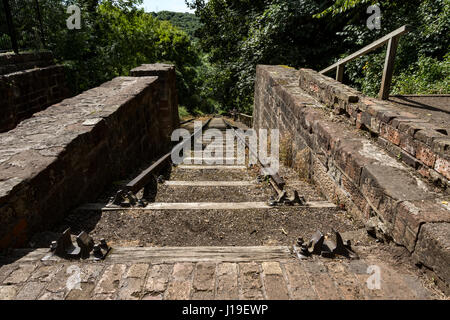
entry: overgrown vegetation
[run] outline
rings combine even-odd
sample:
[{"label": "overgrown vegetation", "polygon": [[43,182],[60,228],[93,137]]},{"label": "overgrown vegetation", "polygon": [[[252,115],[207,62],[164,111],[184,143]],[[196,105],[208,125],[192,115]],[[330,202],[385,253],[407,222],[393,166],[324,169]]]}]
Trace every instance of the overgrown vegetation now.
[{"label": "overgrown vegetation", "polygon": [[[319,70],[405,24],[411,25],[414,29],[402,38],[398,49],[392,90],[393,94],[410,94],[449,93],[449,42],[450,0],[398,0],[394,1],[350,0],[186,0],[197,14],[167,12],[147,13],[138,8],[143,0],[40,0],[47,46],[59,61],[68,65],[69,82],[75,94],[120,75],[127,75],[129,70],[143,63],[168,62],[176,65],[181,114],[222,113],[234,108],[241,112],[252,113],[255,71],[257,64],[285,65],[297,68],[304,67]],[[381,75],[385,57],[385,47],[346,65],[344,81],[371,96],[376,96],[379,90]],[[70,30],[66,27],[67,7],[70,3],[81,7],[82,25],[80,30]],[[369,30],[366,25],[368,6],[377,2],[382,10],[381,30]],[[5,38],[4,24],[1,20],[0,38]],[[34,35],[40,31],[33,27]]]},{"label": "overgrown vegetation", "polygon": [[[321,1],[311,0],[196,0],[187,2],[195,9],[202,25],[198,33],[202,48],[210,53],[209,59],[214,68],[216,84],[221,86],[221,92],[215,92],[215,96],[221,107],[227,109],[235,107],[243,112],[251,110],[255,70],[256,64],[278,64],[296,67],[308,67],[318,71],[405,24],[410,24],[414,28],[410,33],[402,38],[397,55],[392,93],[449,93],[448,53],[449,43],[450,0],[406,0],[388,1],[354,0]],[[345,82],[361,90],[366,94],[373,96],[378,94],[385,55],[385,47],[370,55],[362,57],[346,66]],[[381,30],[369,30],[365,24],[369,16],[366,11],[368,6],[377,2],[382,10]]]},{"label": "overgrown vegetation", "polygon": [[179,28],[187,33],[192,39],[196,40],[195,33],[201,26],[200,20],[195,14],[166,11],[161,11],[159,12],[151,12],[152,16],[160,20],[164,21],[168,21],[174,26]]}]

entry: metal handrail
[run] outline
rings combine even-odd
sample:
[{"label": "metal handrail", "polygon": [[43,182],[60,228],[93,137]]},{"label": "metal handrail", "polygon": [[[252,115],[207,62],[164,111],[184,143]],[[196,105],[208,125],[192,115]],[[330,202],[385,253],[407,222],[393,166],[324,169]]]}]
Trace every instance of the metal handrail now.
[{"label": "metal handrail", "polygon": [[330,66],[319,72],[323,74],[336,69],[336,80],[343,83],[344,68],[345,64],[378,48],[388,43],[387,53],[384,68],[382,82],[379,95],[379,98],[385,100],[389,97],[390,88],[391,84],[395,58],[400,36],[410,31],[412,27],[405,25],[377,40],[367,46]]}]

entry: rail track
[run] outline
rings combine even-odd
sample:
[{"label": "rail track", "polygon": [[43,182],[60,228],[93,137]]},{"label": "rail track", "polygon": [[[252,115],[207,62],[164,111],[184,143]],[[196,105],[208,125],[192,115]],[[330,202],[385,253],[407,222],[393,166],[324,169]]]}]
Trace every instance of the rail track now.
[{"label": "rail track", "polygon": [[[264,169],[260,162],[252,166],[237,157],[238,143],[245,147],[247,157],[256,151],[242,139],[233,121],[215,117],[203,120],[201,128],[195,132],[193,120],[181,126],[190,131],[191,138],[174,147],[180,150],[184,145],[198,140],[206,128],[232,132],[233,144],[226,138],[216,141],[202,141],[202,151],[211,144],[224,150],[223,164],[211,163],[209,158],[197,153],[186,154],[182,165],[171,164],[171,151],[126,181],[118,182],[97,202],[84,205],[73,212],[51,232],[58,234],[70,227],[73,237],[84,230],[97,240],[104,238],[112,248],[104,260],[88,259],[69,262],[48,251],[48,237],[39,234],[33,241],[35,248],[16,253],[20,256],[7,268],[21,273],[25,265],[32,280],[36,273],[55,273],[33,298],[136,299],[410,299],[442,298],[417,271],[407,267],[410,263],[398,263],[398,253],[387,245],[377,243],[367,235],[362,225],[351,219],[346,211],[325,199],[313,185],[299,179],[296,172],[282,165],[278,175]],[[317,230],[323,231],[325,243],[334,237],[333,230],[340,231],[344,240],[350,240],[360,259],[350,259],[339,255],[331,259],[318,255],[302,256],[300,237],[308,238],[315,235]],[[63,267],[69,263],[83,270],[85,279],[81,290],[75,291],[63,287],[69,275]],[[378,266],[382,273],[382,285],[378,291],[367,287],[369,266]],[[29,279],[17,284],[18,296],[25,291],[30,295]],[[8,275],[0,275],[0,282],[16,281],[14,271]]]}]

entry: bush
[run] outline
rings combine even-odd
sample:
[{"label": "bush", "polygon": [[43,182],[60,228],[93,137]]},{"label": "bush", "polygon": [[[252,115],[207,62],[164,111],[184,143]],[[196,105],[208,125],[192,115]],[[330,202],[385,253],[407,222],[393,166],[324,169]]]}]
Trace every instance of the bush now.
[{"label": "bush", "polygon": [[448,94],[450,89],[450,54],[447,54],[442,61],[429,57],[423,56],[405,72],[399,75],[393,82],[392,94]]},{"label": "bush", "polygon": [[186,107],[180,105],[178,109],[179,113],[180,120],[181,119],[186,119],[190,117],[191,115],[188,111]]}]

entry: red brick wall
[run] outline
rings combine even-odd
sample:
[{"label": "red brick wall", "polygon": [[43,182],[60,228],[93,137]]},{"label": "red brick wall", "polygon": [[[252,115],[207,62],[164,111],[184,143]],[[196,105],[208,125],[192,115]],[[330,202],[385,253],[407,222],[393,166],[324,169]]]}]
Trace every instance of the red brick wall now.
[{"label": "red brick wall", "polygon": [[37,112],[46,108],[51,105],[60,101],[68,96],[68,92],[65,81],[64,68],[61,66],[53,64],[51,53],[42,53],[40,54],[1,55],[0,58],[0,132],[11,130],[22,120],[28,118]]},{"label": "red brick wall", "polygon": [[27,246],[28,239],[36,232],[46,230],[59,221],[72,209],[83,203],[95,200],[103,190],[113,182],[124,178],[133,170],[159,156],[161,151],[168,147],[158,125],[159,108],[161,96],[161,83],[157,77],[119,77],[96,88],[91,89],[73,98],[67,99],[48,108],[23,121],[15,128],[0,135],[0,248]]},{"label": "red brick wall", "polygon": [[379,143],[393,156],[400,158],[404,163],[413,168],[425,178],[445,189],[450,187],[450,128],[436,126],[414,114],[399,110],[394,104],[374,98],[365,97],[361,93],[330,78],[308,69],[300,69],[299,74],[299,87],[328,107],[336,114],[346,114],[356,127],[366,129],[378,137]]},{"label": "red brick wall", "polygon": [[176,85],[176,79],[175,66],[167,64],[145,64],[130,71],[130,75],[135,77],[150,76],[157,76],[160,84],[160,92],[161,90],[158,115],[158,121],[160,128],[161,135],[167,139],[167,143],[169,143],[173,130],[179,127],[178,99]]},{"label": "red brick wall", "polygon": [[[410,136],[404,125],[413,126],[413,121],[401,122],[401,116],[407,118],[406,114],[399,115],[381,105],[363,100],[358,92],[310,70],[296,70],[283,67],[258,65],[257,69],[253,121],[254,128],[279,129],[282,137],[290,137],[285,140],[293,151],[291,164],[300,173],[306,173],[306,178],[315,183],[329,200],[346,208],[348,213],[355,219],[374,229],[379,237],[406,247],[420,263],[433,270],[449,290],[450,275],[447,271],[450,264],[450,253],[447,246],[450,236],[450,208],[444,204],[448,198],[444,189],[436,190],[434,186],[421,179],[414,167],[402,159],[390,155],[389,148],[385,147],[372,135],[355,127],[358,123],[370,126],[371,130],[381,132],[379,140],[389,141],[389,145],[401,146],[405,137],[410,138],[418,149],[425,147],[422,151],[414,153],[421,159],[419,169],[424,165],[430,170],[442,172],[442,182],[449,169],[435,167],[437,159],[446,157],[446,153],[435,148],[435,142],[426,129],[420,129]],[[434,168],[426,166],[433,162]]]}]

